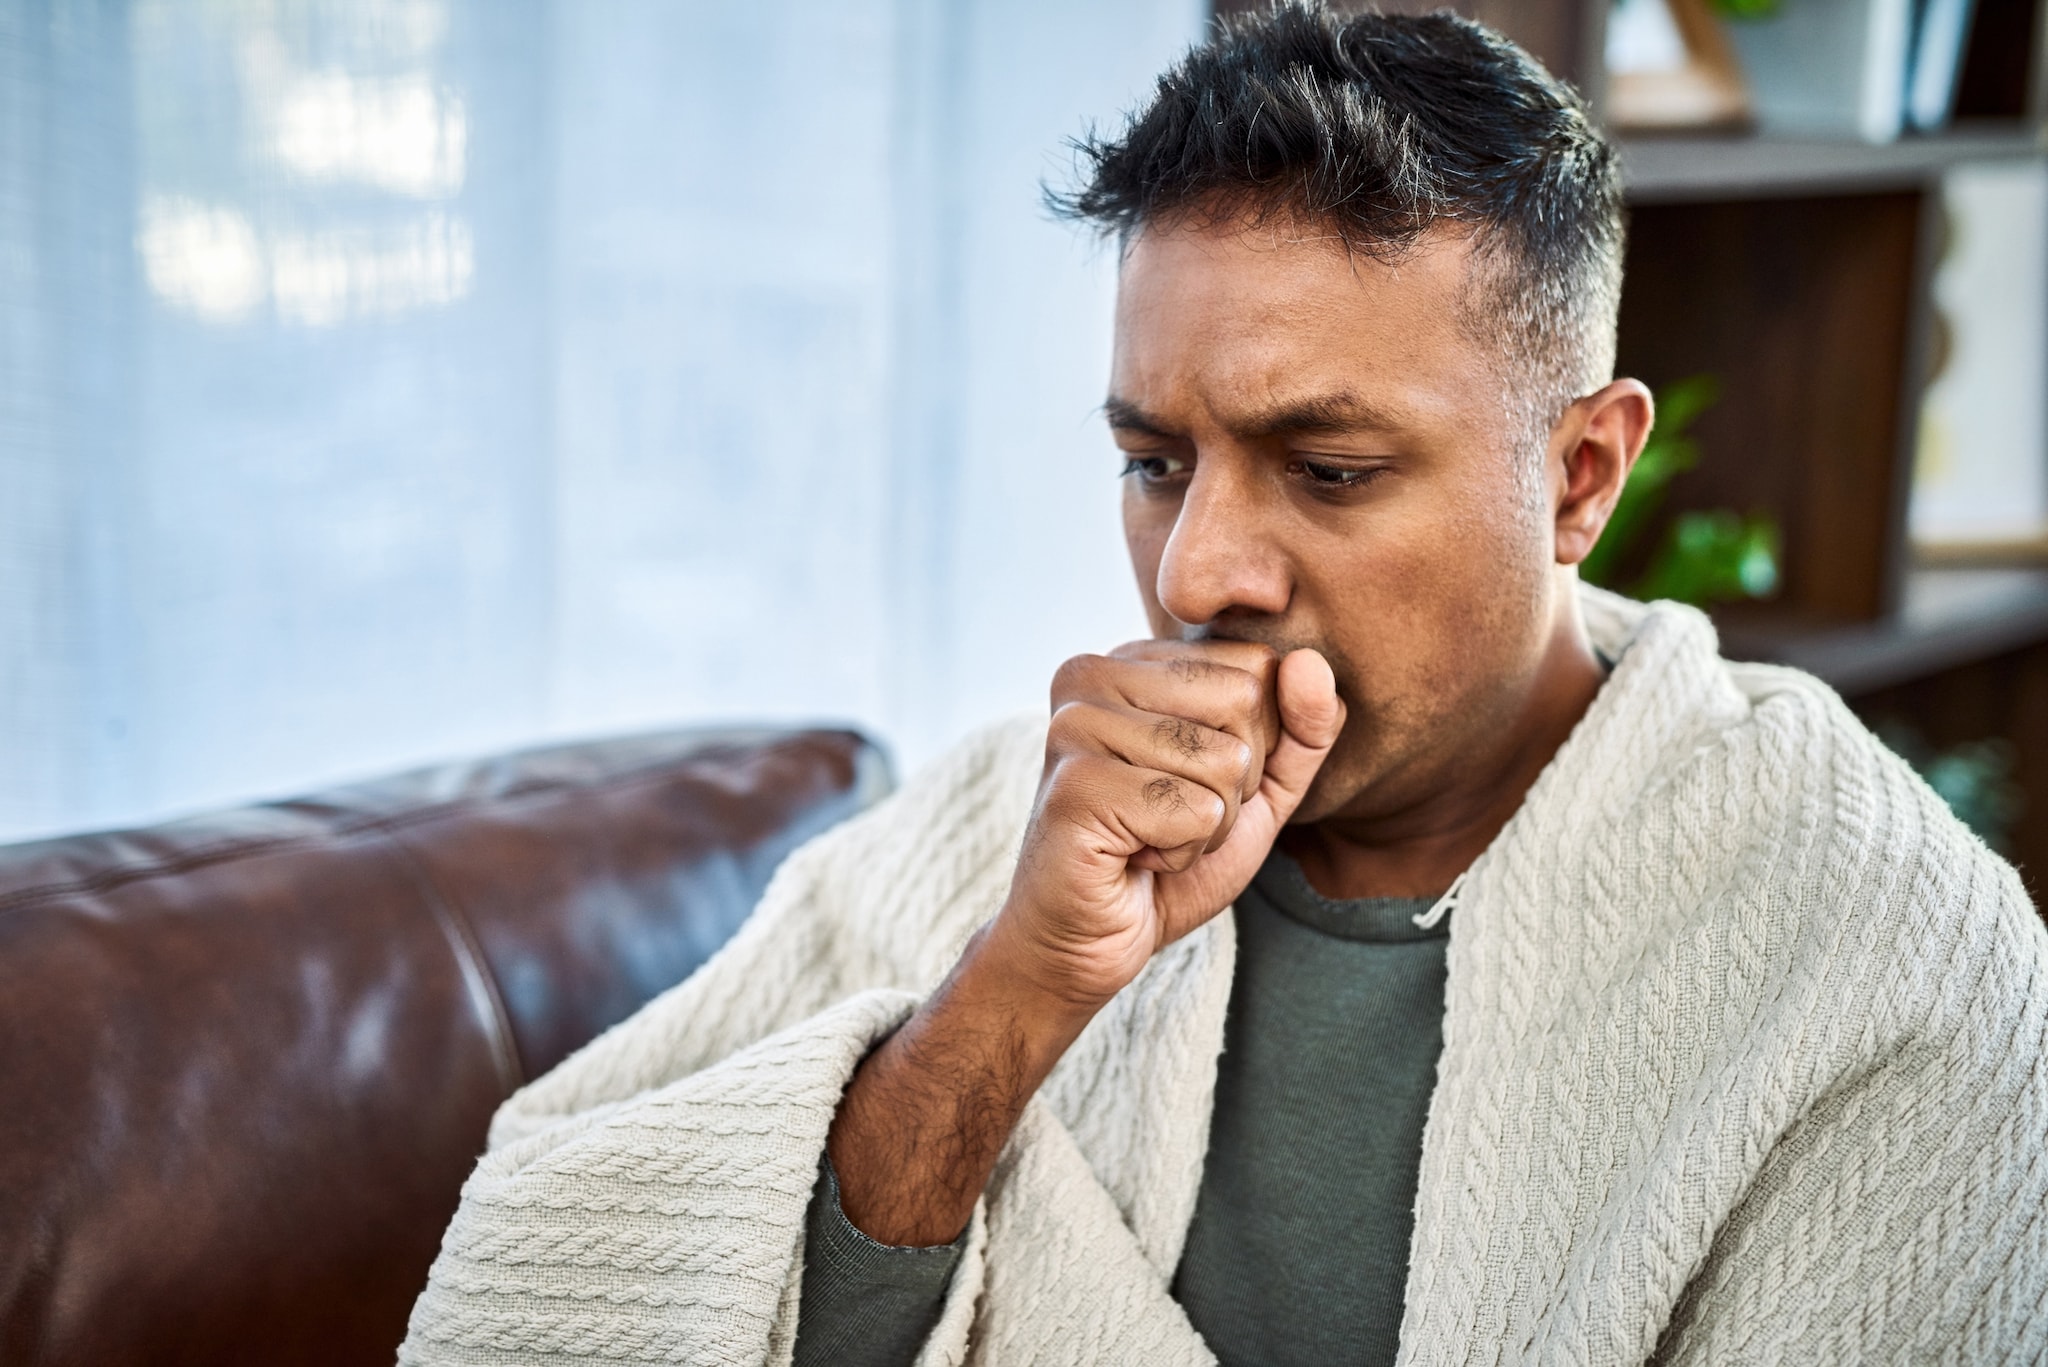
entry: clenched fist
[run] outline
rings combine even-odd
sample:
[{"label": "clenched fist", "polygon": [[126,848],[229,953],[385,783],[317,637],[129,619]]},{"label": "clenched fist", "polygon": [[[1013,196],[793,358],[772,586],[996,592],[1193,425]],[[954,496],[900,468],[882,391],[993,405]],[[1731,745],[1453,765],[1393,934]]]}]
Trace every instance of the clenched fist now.
[{"label": "clenched fist", "polygon": [[1310,649],[1285,656],[1254,643],[1146,643],[1069,661],[1055,681],[1045,770],[1009,897],[997,917],[972,940],[944,984],[857,1071],[832,1125],[827,1146],[846,1213],[858,1228],[883,1243],[926,1247],[950,1241],[961,1231],[1023,1107],[1088,1022],[1160,949],[1213,917],[1247,886],[1342,730],[1344,714],[1327,661]]},{"label": "clenched fist", "polygon": [[1097,1009],[1135,976],[1154,953],[1215,916],[1246,887],[1302,798],[1342,728],[1345,712],[1327,662],[1312,649],[1282,656],[1268,646],[1241,642],[1177,643],[1150,641],[1068,661],[1054,680],[1045,770],[1011,892],[993,931],[1006,942],[1006,961],[1039,989],[1081,1010]]}]

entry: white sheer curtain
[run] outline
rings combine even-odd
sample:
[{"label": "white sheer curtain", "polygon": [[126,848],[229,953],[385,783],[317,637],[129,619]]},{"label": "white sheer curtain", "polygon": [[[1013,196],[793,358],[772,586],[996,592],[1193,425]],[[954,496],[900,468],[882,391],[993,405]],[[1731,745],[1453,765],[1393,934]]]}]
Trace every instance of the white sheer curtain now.
[{"label": "white sheer curtain", "polygon": [[1139,630],[1115,525],[1114,455],[1093,414],[1105,375],[1113,259],[1041,212],[1036,185],[1062,169],[1061,139],[1125,109],[1201,24],[1201,0],[799,0],[775,5],[658,0],[0,0],[0,838],[143,818],[546,737],[720,718],[841,718],[867,725],[913,764],[980,719],[1038,701],[1056,660]]}]

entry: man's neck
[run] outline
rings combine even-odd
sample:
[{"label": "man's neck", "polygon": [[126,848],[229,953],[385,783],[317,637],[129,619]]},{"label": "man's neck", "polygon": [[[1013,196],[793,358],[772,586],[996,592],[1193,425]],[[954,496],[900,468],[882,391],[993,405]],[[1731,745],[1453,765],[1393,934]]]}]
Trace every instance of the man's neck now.
[{"label": "man's neck", "polygon": [[1510,726],[1499,729],[1500,743],[1475,749],[1467,764],[1445,767],[1433,793],[1399,810],[1360,816],[1341,811],[1313,824],[1291,827],[1282,833],[1281,848],[1300,864],[1315,890],[1331,898],[1419,897],[1440,895],[1488,847],[1522,804],[1526,794],[1589,708],[1607,673],[1590,644],[1575,609],[1561,613],[1534,678]]}]

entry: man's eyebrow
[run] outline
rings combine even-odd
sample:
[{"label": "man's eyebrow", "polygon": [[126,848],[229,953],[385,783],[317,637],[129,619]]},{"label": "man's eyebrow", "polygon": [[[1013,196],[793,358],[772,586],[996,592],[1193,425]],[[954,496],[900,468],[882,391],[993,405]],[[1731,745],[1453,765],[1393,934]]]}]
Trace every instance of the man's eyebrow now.
[{"label": "man's eyebrow", "polygon": [[1403,426],[1392,413],[1349,392],[1341,391],[1330,394],[1290,400],[1265,410],[1245,415],[1231,422],[1232,429],[1241,436],[1259,438],[1287,435],[1331,435],[1362,431],[1393,431]]},{"label": "man's eyebrow", "polygon": [[1103,411],[1112,430],[1164,438],[1177,435],[1147,414],[1135,403],[1112,395],[1103,405]]},{"label": "man's eyebrow", "polygon": [[[1330,435],[1364,431],[1395,431],[1404,426],[1392,412],[1345,390],[1330,394],[1291,400],[1234,418],[1228,425],[1236,435],[1254,439],[1290,435]],[[1183,435],[1130,401],[1112,395],[1102,406],[1111,429],[1157,437],[1172,437]]]}]

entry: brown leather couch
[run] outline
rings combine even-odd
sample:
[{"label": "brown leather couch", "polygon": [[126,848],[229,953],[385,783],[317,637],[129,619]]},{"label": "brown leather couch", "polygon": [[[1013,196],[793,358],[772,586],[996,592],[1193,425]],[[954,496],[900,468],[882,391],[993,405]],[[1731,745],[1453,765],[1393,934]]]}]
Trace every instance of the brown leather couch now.
[{"label": "brown leather couch", "polygon": [[888,785],[880,752],[849,731],[690,731],[533,751],[147,829],[0,847],[0,1364],[389,1364],[494,1109],[510,1092],[693,970],[735,929],[789,849],[875,799]]}]

